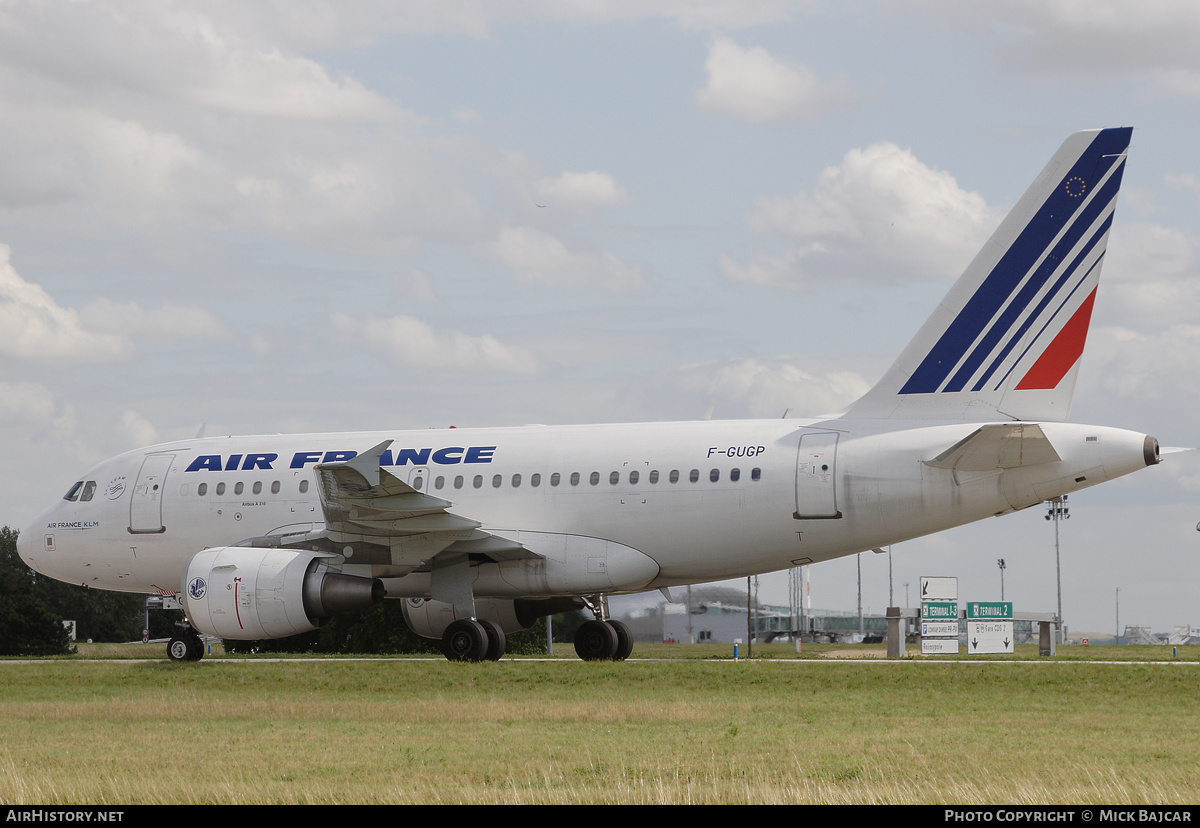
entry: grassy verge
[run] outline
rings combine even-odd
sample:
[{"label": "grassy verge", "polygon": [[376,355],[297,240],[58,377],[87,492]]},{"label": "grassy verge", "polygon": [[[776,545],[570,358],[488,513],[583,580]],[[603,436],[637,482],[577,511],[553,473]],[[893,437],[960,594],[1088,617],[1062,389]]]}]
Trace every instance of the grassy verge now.
[{"label": "grassy verge", "polygon": [[[1080,661],[1123,662],[1159,661],[1200,662],[1200,647],[1071,645],[1059,647],[1054,658],[1039,657],[1037,645],[1016,645],[1014,654],[979,656],[921,656],[919,645],[908,645],[905,658],[911,660],[979,662],[984,661]],[[794,644],[754,644],[751,660],[824,659],[886,659],[886,646],[880,645],[804,644],[798,654]],[[652,644],[640,643],[635,646],[633,659],[733,660],[733,646],[726,644]],[[76,655],[57,657],[63,660],[98,659],[166,659],[164,643],[95,644],[79,643]],[[229,658],[248,659],[310,658],[312,655],[277,653],[258,655],[238,654]],[[554,657],[573,661],[576,657],[570,643],[555,643]],[[223,658],[225,654],[219,642],[213,642],[211,658]],[[318,657],[329,660],[358,658],[362,656],[323,655]],[[415,656],[387,656],[396,659],[414,658],[425,660],[437,657],[424,654]],[[547,656],[511,656],[515,659],[542,658]],[[738,651],[745,661],[745,646]]]},{"label": "grassy verge", "polygon": [[995,664],[841,663],[829,658],[795,663],[701,660],[612,663],[563,662],[463,664],[408,660],[269,663],[212,659],[195,664],[52,661],[31,665],[0,665],[0,800],[11,804],[264,803],[743,803],[1193,803],[1200,794],[1200,710],[1195,702],[1196,668],[1151,664]]}]

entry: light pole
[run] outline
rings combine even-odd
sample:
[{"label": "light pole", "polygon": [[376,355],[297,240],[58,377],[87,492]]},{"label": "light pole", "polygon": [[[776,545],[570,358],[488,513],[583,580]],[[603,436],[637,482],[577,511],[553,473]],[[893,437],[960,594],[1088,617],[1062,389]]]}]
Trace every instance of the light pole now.
[{"label": "light pole", "polygon": [[1001,601],[1004,602],[1004,572],[1006,568],[1006,564],[1005,559],[1001,558],[997,561],[1000,572],[1001,580]]},{"label": "light pole", "polygon": [[1060,520],[1070,518],[1069,511],[1066,506],[1067,496],[1063,496],[1047,501],[1048,507],[1048,513],[1045,517],[1046,520],[1053,520],[1055,528],[1057,599],[1058,643],[1064,643],[1062,607],[1061,600],[1061,575],[1059,525]]}]

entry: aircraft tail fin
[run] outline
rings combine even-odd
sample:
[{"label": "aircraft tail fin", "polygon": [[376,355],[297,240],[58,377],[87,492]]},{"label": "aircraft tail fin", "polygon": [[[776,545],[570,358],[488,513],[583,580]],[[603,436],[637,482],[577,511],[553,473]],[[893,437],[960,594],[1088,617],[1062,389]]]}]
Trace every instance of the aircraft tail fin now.
[{"label": "aircraft tail fin", "polygon": [[1069,136],[879,383],[849,408],[845,416],[854,418],[939,419],[981,421],[998,419],[1063,421],[1068,416],[1132,131],[1129,127],[1079,132]]}]

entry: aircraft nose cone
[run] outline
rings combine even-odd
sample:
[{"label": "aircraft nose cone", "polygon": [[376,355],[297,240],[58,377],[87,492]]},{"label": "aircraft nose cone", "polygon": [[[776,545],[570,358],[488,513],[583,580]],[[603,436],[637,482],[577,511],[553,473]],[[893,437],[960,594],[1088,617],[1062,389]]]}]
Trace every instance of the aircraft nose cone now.
[{"label": "aircraft nose cone", "polygon": [[18,554],[23,561],[31,568],[37,570],[35,562],[35,552],[36,548],[32,532],[27,529],[20,532],[18,536],[16,545]]}]

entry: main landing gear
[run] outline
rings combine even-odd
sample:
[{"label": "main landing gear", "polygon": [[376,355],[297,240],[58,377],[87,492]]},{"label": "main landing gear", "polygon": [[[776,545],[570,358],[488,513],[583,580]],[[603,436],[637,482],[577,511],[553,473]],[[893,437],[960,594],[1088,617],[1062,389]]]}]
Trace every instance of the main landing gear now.
[{"label": "main landing gear", "polygon": [[[606,660],[611,661],[624,661],[632,654],[633,640],[629,627],[620,621],[609,619],[606,596],[595,595],[582,598],[584,602],[597,618],[584,622],[576,632],[573,641],[576,654],[584,661]],[[444,630],[440,644],[443,654],[451,661],[477,662],[499,660],[505,652],[506,638],[502,628],[493,621],[479,619],[461,618],[450,623]]]},{"label": "main landing gear", "polygon": [[451,623],[443,634],[441,648],[447,659],[453,661],[497,661],[503,656],[506,645],[506,638],[502,629],[493,622],[485,620],[460,619]]},{"label": "main landing gear", "polygon": [[628,658],[632,652],[633,642],[630,630],[623,622],[611,620],[606,621],[594,620],[585,622],[576,632],[574,639],[574,645],[577,655],[584,661],[601,660],[613,660],[622,661]]},{"label": "main landing gear", "polygon": [[625,661],[632,653],[633,641],[630,629],[623,623],[608,618],[607,598],[603,595],[584,597],[584,602],[597,618],[583,623],[576,632],[574,639],[574,645],[577,655],[584,661],[601,660]]}]

